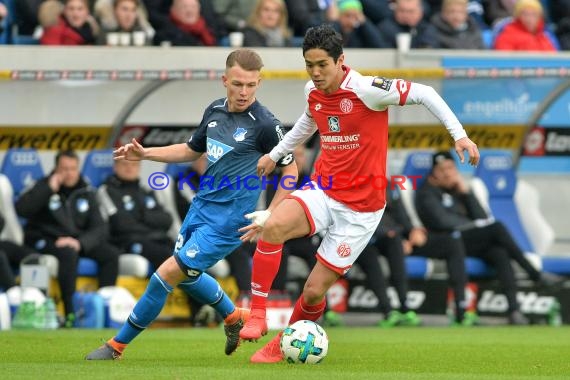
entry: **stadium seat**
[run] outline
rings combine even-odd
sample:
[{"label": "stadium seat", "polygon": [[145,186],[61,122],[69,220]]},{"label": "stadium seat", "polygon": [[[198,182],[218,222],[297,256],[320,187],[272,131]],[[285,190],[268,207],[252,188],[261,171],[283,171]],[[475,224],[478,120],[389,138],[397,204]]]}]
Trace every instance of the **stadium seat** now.
[{"label": "stadium seat", "polygon": [[77,268],[78,276],[90,277],[94,277],[97,276],[98,270],[98,265],[96,261],[92,259],[83,257],[80,257],[78,261],[78,266]]},{"label": "stadium seat", "polygon": [[[406,180],[402,189],[396,188],[394,196],[400,198],[414,226],[423,226],[417,214],[414,203],[415,191],[425,180],[431,169],[432,156],[432,152],[416,152],[409,154],[402,170],[401,175],[406,176]],[[424,279],[429,278],[433,271],[433,262],[429,259],[423,257],[413,256],[407,256],[405,259],[408,276],[411,278]],[[419,176],[420,178],[411,179],[412,176]]]},{"label": "stadium seat", "polygon": [[404,185],[405,190],[398,191],[395,195],[399,196],[414,226],[421,226],[422,224],[417,214],[414,202],[415,195],[414,182],[411,178],[413,176],[420,176],[415,181],[416,188],[422,185],[431,170],[433,152],[415,152],[408,155],[401,173],[401,175],[408,177]]},{"label": "stadium seat", "polygon": [[[570,274],[570,256],[551,256],[547,253],[554,240],[554,231],[545,219],[540,209],[539,196],[538,191],[525,181],[517,179],[510,153],[500,153],[482,154],[481,161],[476,171],[476,175],[484,184],[487,194],[489,207],[496,218],[504,223],[520,246],[534,265],[543,271],[566,275]],[[476,194],[480,198],[481,194]]]},{"label": "stadium seat", "polygon": [[98,187],[105,181],[107,177],[113,173],[113,150],[109,149],[104,150],[92,150],[86,155],[81,172],[82,176],[94,187]]},{"label": "stadium seat", "polygon": [[482,153],[481,160],[476,170],[475,175],[482,180],[488,193],[488,205],[494,217],[505,224],[523,251],[528,252],[535,252],[534,248],[529,239],[520,219],[518,210],[514,201],[514,196],[517,186],[517,179],[514,171],[512,158],[509,153],[496,152],[490,154]]},{"label": "stadium seat", "polygon": [[37,180],[44,177],[44,173],[38,152],[34,149],[30,148],[12,148],[7,151],[1,166],[1,173],[7,176],[11,183],[14,195],[16,199],[26,187],[30,186]]},{"label": "stadium seat", "polygon": [[430,278],[433,272],[433,264],[432,260],[423,257],[417,256],[406,256],[405,259],[407,274],[409,278],[420,279],[426,279]]},{"label": "stadium seat", "polygon": [[481,31],[481,34],[484,45],[487,49],[492,49],[493,47],[494,35],[492,30],[490,29],[486,29]]}]

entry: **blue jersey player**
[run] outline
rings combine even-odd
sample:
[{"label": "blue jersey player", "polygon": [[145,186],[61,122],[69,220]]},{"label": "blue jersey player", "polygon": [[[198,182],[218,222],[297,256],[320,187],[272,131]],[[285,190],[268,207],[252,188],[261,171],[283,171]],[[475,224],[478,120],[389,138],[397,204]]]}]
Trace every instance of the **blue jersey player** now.
[{"label": "blue jersey player", "polygon": [[[162,147],[145,148],[135,140],[117,149],[114,153],[114,160],[151,160],[161,162],[180,162],[197,160],[205,152],[208,158],[208,167],[179,233],[173,256],[167,259],[151,277],[148,286],[119,332],[102,346],[87,355],[86,360],[110,360],[120,358],[127,345],[154,321],[161,311],[169,293],[177,286],[196,299],[215,308],[224,319],[224,328],[226,337],[225,354],[230,355],[239,345],[239,333],[250,312],[236,307],[214,279],[204,271],[229,254],[241,244],[239,229],[249,224],[244,214],[258,222],[269,215],[269,211],[253,213],[261,189],[265,184],[256,174],[257,160],[279,143],[283,136],[280,122],[262,105],[256,100],[255,95],[260,83],[260,72],[263,65],[261,58],[256,52],[248,49],[239,49],[229,54],[222,82],[227,91],[227,97],[213,102],[205,111],[200,126],[188,142]],[[291,155],[281,160],[285,176],[295,182],[297,175],[297,168]],[[281,186],[268,210],[281,201],[289,191],[287,186]]]}]

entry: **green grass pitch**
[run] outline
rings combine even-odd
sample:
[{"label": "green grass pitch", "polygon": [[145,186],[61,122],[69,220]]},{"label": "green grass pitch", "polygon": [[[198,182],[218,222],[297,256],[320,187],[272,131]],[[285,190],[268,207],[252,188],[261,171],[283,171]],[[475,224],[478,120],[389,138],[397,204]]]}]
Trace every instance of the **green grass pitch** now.
[{"label": "green grass pitch", "polygon": [[328,355],[320,365],[296,365],[284,363],[262,365],[249,363],[249,357],[270,338],[266,337],[257,343],[243,343],[234,354],[228,357],[223,354],[224,338],[222,329],[177,328],[173,329],[150,329],[137,338],[126,351],[122,360],[92,362],[83,360],[86,354],[114,334],[115,330],[0,331],[0,378],[4,380],[19,379],[79,379],[83,380],[98,379],[222,379],[226,380],[243,379],[255,380],[290,379],[325,379],[329,380],[364,379],[514,379],[570,379],[570,327],[531,327],[502,327],[456,328],[434,327],[385,329],[348,327],[327,329],[330,343]]}]

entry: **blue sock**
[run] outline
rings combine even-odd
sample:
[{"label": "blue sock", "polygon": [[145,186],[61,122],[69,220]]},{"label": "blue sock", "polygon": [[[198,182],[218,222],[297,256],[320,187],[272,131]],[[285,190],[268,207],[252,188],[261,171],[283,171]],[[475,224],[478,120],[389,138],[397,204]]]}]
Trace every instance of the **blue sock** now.
[{"label": "blue sock", "polygon": [[199,277],[186,280],[180,283],[179,287],[185,291],[189,295],[198,301],[212,306],[222,317],[224,319],[235,310],[235,306],[228,296],[222,289],[217,281],[212,277],[206,273],[202,273]]},{"label": "blue sock", "polygon": [[118,342],[128,344],[154,321],[161,311],[164,306],[167,297],[174,289],[168,284],[155,272],[151,277],[148,285],[144,293],[137,303],[126,321],[123,325],[114,339]]}]

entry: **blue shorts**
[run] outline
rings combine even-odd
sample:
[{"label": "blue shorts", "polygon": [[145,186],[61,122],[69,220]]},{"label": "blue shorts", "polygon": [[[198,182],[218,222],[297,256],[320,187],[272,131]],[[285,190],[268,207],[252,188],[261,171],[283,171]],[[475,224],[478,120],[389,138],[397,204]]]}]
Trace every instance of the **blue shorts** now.
[{"label": "blue shorts", "polygon": [[195,216],[188,215],[185,220],[179,233],[174,252],[175,259],[183,268],[187,275],[194,276],[199,273],[190,272],[191,270],[203,272],[231,253],[242,244],[236,229],[233,233],[223,233],[212,228],[211,224],[197,221]]}]

